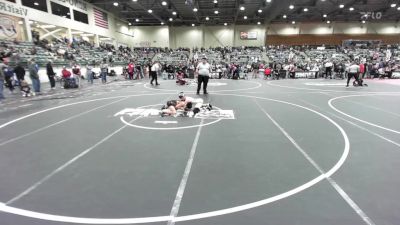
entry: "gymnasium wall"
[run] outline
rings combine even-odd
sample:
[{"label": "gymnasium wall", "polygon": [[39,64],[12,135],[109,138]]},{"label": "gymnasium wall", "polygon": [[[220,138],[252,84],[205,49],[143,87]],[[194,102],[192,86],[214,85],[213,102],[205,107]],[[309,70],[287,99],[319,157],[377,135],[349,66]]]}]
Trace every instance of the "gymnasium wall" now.
[{"label": "gymnasium wall", "polygon": [[395,22],[391,23],[371,23],[369,22],[365,24],[357,23],[334,23],[330,24],[324,23],[302,23],[294,25],[290,24],[272,24],[267,27],[267,32],[266,45],[277,45],[281,44],[290,45],[300,45],[307,44],[311,45],[334,44],[342,44],[343,40],[353,39],[366,40],[381,40],[385,43],[389,44],[400,43],[400,24]]}]

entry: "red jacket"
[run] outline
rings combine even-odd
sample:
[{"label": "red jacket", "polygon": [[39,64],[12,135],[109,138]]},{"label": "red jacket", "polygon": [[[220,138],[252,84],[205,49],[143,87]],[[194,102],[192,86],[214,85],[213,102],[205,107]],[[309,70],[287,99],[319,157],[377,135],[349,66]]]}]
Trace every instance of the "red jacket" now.
[{"label": "red jacket", "polygon": [[365,71],[365,65],[364,64],[360,64],[360,73],[364,73]]},{"label": "red jacket", "polygon": [[133,73],[134,71],[135,65],[133,63],[129,63],[128,68],[128,73]]},{"label": "red jacket", "polygon": [[63,68],[62,73],[63,78],[67,78],[66,79],[71,77],[71,72],[66,69],[64,69]]},{"label": "red jacket", "polygon": [[264,70],[264,74],[267,75],[271,75],[271,69],[269,68],[267,68]]}]

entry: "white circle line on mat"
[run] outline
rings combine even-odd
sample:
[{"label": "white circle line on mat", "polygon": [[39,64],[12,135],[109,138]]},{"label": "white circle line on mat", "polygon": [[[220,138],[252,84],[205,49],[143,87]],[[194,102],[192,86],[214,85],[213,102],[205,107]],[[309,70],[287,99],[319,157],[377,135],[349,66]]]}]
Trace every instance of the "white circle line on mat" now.
[{"label": "white circle line on mat", "polygon": [[[225,90],[213,90],[213,93],[227,92],[234,91],[244,91],[257,89],[261,87],[262,85],[261,83],[252,81],[244,81],[247,82],[256,84],[256,86],[248,88],[237,89]],[[177,92],[177,90],[165,89],[159,89],[147,87],[150,85],[148,84],[144,84],[144,88],[152,90],[161,91],[173,91]],[[189,93],[195,93],[195,91],[190,92],[189,90]]]},{"label": "white circle line on mat", "polygon": [[[43,213],[12,207],[0,202],[0,211],[17,215],[38,219],[52,221],[72,223],[91,224],[134,224],[159,222],[176,221],[174,222],[193,220],[218,216],[234,213],[258,207],[292,196],[309,188],[326,178],[332,176],[344,163],[348,156],[350,149],[350,145],[348,137],[344,129],[333,120],[327,116],[321,113],[307,107],[284,101],[254,96],[233,94],[214,94],[218,95],[242,97],[253,98],[281,103],[304,109],[318,115],[327,120],[339,130],[343,138],[345,143],[343,152],[338,162],[327,172],[295,188],[275,196],[255,202],[229,208],[218,210],[189,215],[175,217],[167,216],[132,218],[89,218],[65,216]],[[159,95],[157,94],[145,94],[141,95],[133,95],[112,97],[73,103],[55,107],[27,115],[4,124],[0,126],[0,129],[8,125],[41,113],[64,107],[83,103],[103,100],[122,97],[152,95]]]},{"label": "white circle line on mat", "polygon": [[374,123],[363,120],[350,115],[345,113],[342,111],[336,108],[333,104],[334,101],[341,99],[355,97],[375,96],[400,96],[400,94],[396,94],[380,93],[376,93],[378,94],[374,94],[356,95],[352,95],[336,97],[329,100],[328,103],[331,109],[345,116],[357,121],[374,127],[391,132],[398,134],[400,134],[400,131],[399,131],[382,126],[378,125]]},{"label": "white circle line on mat", "polygon": [[[282,88],[293,89],[301,90],[314,91],[325,92],[329,92],[348,93],[366,93],[364,94],[373,93],[384,93],[393,94],[400,93],[400,92],[378,92],[360,91],[365,89],[360,89],[359,91],[355,90],[335,90],[323,89],[309,88],[295,87],[282,85],[274,84],[278,82],[276,82],[268,81],[267,83],[268,85]],[[345,82],[343,85],[343,88],[345,88]],[[362,88],[360,87],[355,87],[358,88]]]}]

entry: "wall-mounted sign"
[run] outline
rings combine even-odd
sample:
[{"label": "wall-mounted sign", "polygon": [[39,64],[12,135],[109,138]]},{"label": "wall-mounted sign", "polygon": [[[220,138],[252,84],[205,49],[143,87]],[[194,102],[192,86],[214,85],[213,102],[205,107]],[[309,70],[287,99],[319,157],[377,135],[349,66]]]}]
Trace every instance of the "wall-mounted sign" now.
[{"label": "wall-mounted sign", "polygon": [[52,0],[55,1],[61,2],[65,4],[69,4],[69,5],[78,9],[80,9],[86,11],[87,11],[87,4],[85,2],[78,0]]},{"label": "wall-mounted sign", "polygon": [[0,4],[0,13],[1,11],[5,12],[10,13],[17,15],[22,16],[24,17],[27,16],[28,10],[28,9],[21,7],[15,4],[1,1]]},{"label": "wall-mounted sign", "polygon": [[0,39],[5,39],[12,40],[16,39],[17,40],[22,40],[22,36],[21,25],[18,24],[18,21],[21,20],[17,17],[0,14]]},{"label": "wall-mounted sign", "polygon": [[240,32],[240,39],[245,40],[257,40],[257,32]]}]

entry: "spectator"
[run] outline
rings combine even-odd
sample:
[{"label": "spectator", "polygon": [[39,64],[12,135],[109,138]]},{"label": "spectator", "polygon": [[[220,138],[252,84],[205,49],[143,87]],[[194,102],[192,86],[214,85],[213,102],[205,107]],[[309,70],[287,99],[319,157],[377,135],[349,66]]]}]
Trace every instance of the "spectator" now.
[{"label": "spectator", "polygon": [[107,81],[108,69],[107,59],[103,59],[103,62],[100,67],[101,71],[101,75],[102,83],[105,84],[106,84]]},{"label": "spectator", "polygon": [[21,83],[24,79],[26,71],[25,70],[23,66],[22,67],[22,63],[18,63],[16,67],[14,69],[14,73],[15,73],[19,84],[21,84]]},{"label": "spectator", "polygon": [[8,89],[9,87],[10,93],[13,93],[14,91],[13,79],[14,73],[13,68],[12,68],[8,65],[8,61],[4,61],[5,66],[3,68],[5,79]]},{"label": "spectator", "polygon": [[5,66],[6,65],[2,62],[0,62],[0,104],[1,102],[4,98],[3,92],[4,84],[5,77],[3,69]]},{"label": "spectator", "polygon": [[79,86],[80,86],[81,72],[80,67],[75,61],[73,64],[72,71],[74,78],[76,81],[78,85]]},{"label": "spectator", "polygon": [[88,64],[86,70],[87,68],[86,73],[86,77],[89,83],[92,84],[93,84],[93,78],[94,80],[93,74],[93,70],[92,72],[94,65],[93,67],[94,63],[93,61],[92,64]]},{"label": "spectator", "polygon": [[48,76],[51,88],[51,90],[54,90],[55,88],[55,78],[54,78],[56,74],[55,73],[53,69],[52,62],[53,61],[49,61],[46,66],[47,76]]},{"label": "spectator", "polygon": [[271,72],[272,72],[270,68],[271,67],[267,67],[267,69],[266,67],[264,71],[265,79],[266,79],[270,77],[271,76]]},{"label": "spectator", "polygon": [[67,70],[66,66],[64,66],[62,72],[62,77],[67,80],[74,79],[70,71]]},{"label": "spectator", "polygon": [[35,93],[33,94],[38,95],[42,94],[41,93],[40,88],[40,80],[38,72],[39,70],[38,66],[35,61],[35,59],[31,59],[29,63],[29,71],[30,77],[32,81],[32,85]]},{"label": "spectator", "polygon": [[128,65],[128,71],[129,79],[132,80],[134,79],[134,72],[135,66],[133,62],[131,60]]}]

